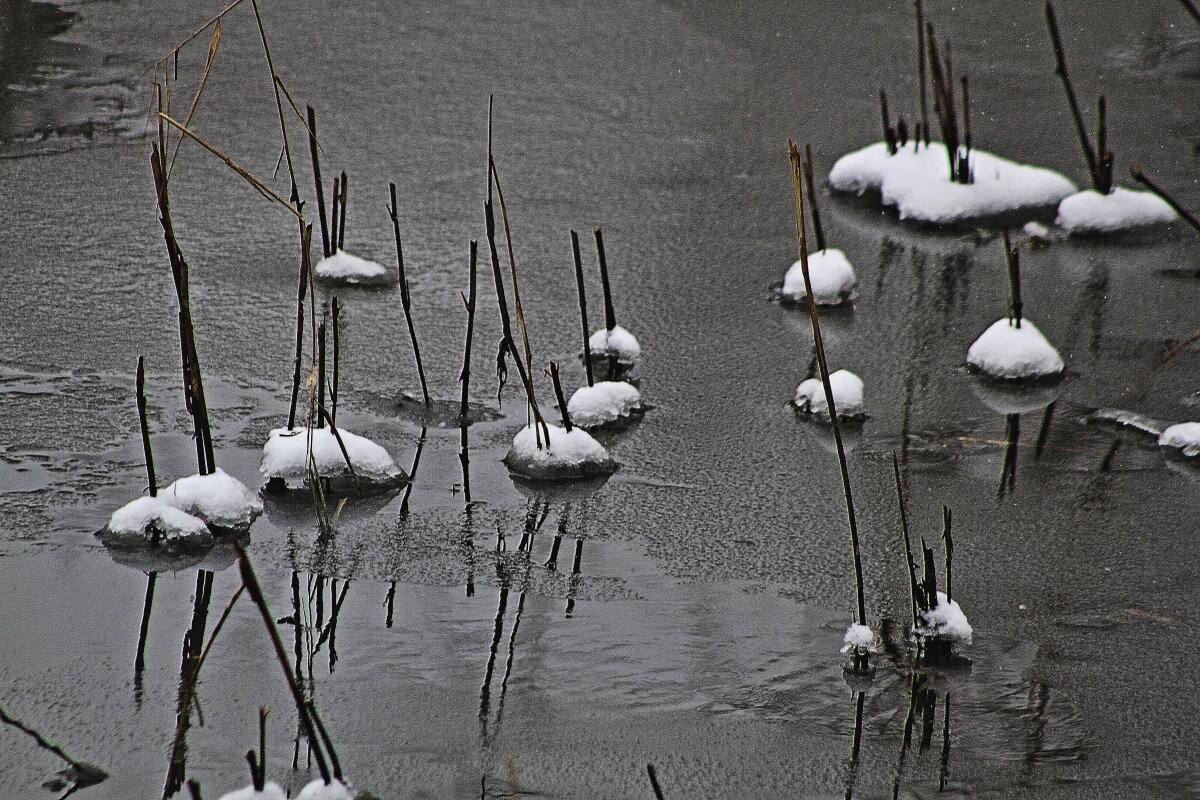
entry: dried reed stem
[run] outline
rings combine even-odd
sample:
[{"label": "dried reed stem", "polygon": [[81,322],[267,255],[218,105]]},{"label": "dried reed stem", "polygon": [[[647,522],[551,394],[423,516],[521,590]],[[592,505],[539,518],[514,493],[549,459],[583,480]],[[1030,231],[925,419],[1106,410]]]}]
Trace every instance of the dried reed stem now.
[{"label": "dried reed stem", "polygon": [[417,337],[411,310],[411,297],[404,264],[396,195],[396,187],[394,183],[389,183],[390,201],[388,212],[393,224],[397,255],[398,277],[402,306],[412,346],[422,392],[424,404],[428,408],[431,403]]},{"label": "dried reed stem", "polygon": [[583,359],[585,367],[587,386],[594,386],[594,374],[590,356],[590,337],[585,287],[579,242],[577,233],[574,230],[570,231],[577,290],[578,302],[580,311],[583,343]]}]

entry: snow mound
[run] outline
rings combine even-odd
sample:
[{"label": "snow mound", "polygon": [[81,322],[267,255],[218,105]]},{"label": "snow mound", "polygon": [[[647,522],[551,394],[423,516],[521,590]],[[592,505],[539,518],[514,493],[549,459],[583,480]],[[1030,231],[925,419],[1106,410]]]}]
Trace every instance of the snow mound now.
[{"label": "snow mound", "polygon": [[[809,273],[816,305],[835,306],[852,299],[857,280],[853,267],[842,251],[834,248],[829,248],[808,255]],[[806,302],[806,291],[801,260],[797,260],[788,270],[784,278],[781,294],[785,299],[795,302]]]},{"label": "snow mound", "polygon": [[[839,419],[853,419],[865,417],[865,410],[863,395],[864,385],[862,379],[848,370],[840,369],[830,374],[829,378],[834,401]],[[822,381],[818,378],[808,378],[796,388],[794,402],[800,411],[829,418],[827,402]]]},{"label": "snow mound", "polygon": [[319,779],[306,784],[294,800],[352,800],[352,796],[346,786],[341,781],[334,779],[328,784]]},{"label": "snow mound", "polygon": [[[581,427],[575,427],[569,432],[560,427],[547,424],[544,430],[535,423],[522,428],[514,437],[513,443],[504,460],[510,470],[520,476],[532,480],[570,480],[611,474],[616,468],[616,464],[602,445]],[[538,447],[539,430],[542,436],[542,447]],[[549,435],[548,446],[545,437],[547,430]]]},{"label": "snow mound", "polygon": [[214,527],[245,531],[263,511],[262,502],[241,482],[219,468],[209,475],[194,475],[177,480],[160,491],[159,497],[166,503],[201,519]]},{"label": "snow mound", "polygon": [[276,782],[266,782],[261,792],[256,791],[253,785],[222,795],[218,800],[288,800],[284,790]]},{"label": "snow mound", "polygon": [[1065,365],[1058,352],[1034,324],[1028,320],[1023,320],[1019,328],[1008,318],[1002,318],[991,325],[970,347],[967,354],[967,364],[993,377],[1012,379],[1049,377],[1061,373]]},{"label": "snow mound", "polygon": [[972,642],[973,630],[957,601],[951,600],[940,590],[937,594],[937,606],[920,615],[920,620],[913,630],[918,636],[926,638],[936,638],[969,646]]},{"label": "snow mound", "polygon": [[1158,445],[1163,446],[1180,448],[1183,454],[1190,457],[1200,456],[1200,422],[1187,422],[1171,425],[1163,430],[1158,439]]},{"label": "snow mound", "polygon": [[627,330],[618,324],[610,330],[606,329],[601,329],[593,333],[589,339],[589,349],[591,356],[596,357],[616,356],[619,362],[630,365],[636,362],[640,357],[642,350],[636,338]]},{"label": "snow mound", "polygon": [[1118,187],[1105,196],[1093,190],[1085,190],[1067,197],[1059,203],[1056,224],[1071,233],[1092,235],[1121,232],[1173,222],[1177,217],[1176,212],[1163,200],[1152,192],[1131,190]]},{"label": "snow mound", "polygon": [[[345,478],[353,480],[341,447],[331,428],[317,428],[297,427],[290,430],[283,428],[272,429],[264,448],[260,471],[269,478],[279,478],[291,485],[303,485],[309,476],[309,445],[311,433],[312,458],[315,462],[318,475],[323,478]],[[359,481],[375,485],[399,485],[408,477],[383,447],[366,438],[339,427],[337,431]]]},{"label": "snow mound", "polygon": [[869,626],[853,623],[848,628],[843,639],[844,644],[840,652],[845,653],[855,652],[860,653],[876,653],[879,648],[878,638]]},{"label": "snow mound", "polygon": [[630,384],[622,381],[600,381],[591,386],[581,387],[572,395],[567,404],[567,412],[572,422],[579,427],[588,428],[598,427],[627,417],[641,407],[641,396],[639,390]]},{"label": "snow mound", "polygon": [[207,524],[202,520],[167,503],[160,497],[140,497],[123,506],[112,514],[107,525],[98,535],[106,545],[114,547],[136,547],[149,544],[156,544],[171,549],[203,549],[212,545],[213,539]]},{"label": "snow mound", "polygon": [[316,278],[350,284],[378,283],[387,279],[390,275],[389,271],[379,263],[359,257],[338,249],[335,253],[318,261],[314,267]]},{"label": "snow mound", "polygon": [[861,194],[868,190],[879,190],[884,205],[897,207],[900,218],[936,224],[949,224],[1053,205],[1077,190],[1074,183],[1058,172],[1008,160],[981,150],[970,150],[970,163],[975,182],[968,184],[950,182],[946,145],[936,142],[923,147],[912,141],[890,156],[886,143],[876,143],[841,157],[829,172],[828,183],[834,190]]}]

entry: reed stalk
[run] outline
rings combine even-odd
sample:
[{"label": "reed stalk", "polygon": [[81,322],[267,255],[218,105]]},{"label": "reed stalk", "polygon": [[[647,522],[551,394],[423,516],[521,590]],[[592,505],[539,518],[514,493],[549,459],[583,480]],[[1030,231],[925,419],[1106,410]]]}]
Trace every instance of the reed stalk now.
[{"label": "reed stalk", "polygon": [[316,118],[315,109],[311,106],[307,106],[308,135],[310,155],[316,191],[324,257],[332,255],[328,223],[327,219],[323,183],[321,175],[318,148]]},{"label": "reed stalk", "polygon": [[299,282],[297,292],[297,308],[296,343],[294,359],[294,366],[287,427],[289,431],[294,429],[297,403],[298,402],[303,351],[305,299],[310,278],[310,252],[312,232],[312,224],[304,225],[301,239],[302,247]]},{"label": "reed stalk", "polygon": [[1144,186],[1169,205],[1190,225],[1200,232],[1200,220],[1148,176],[1136,162],[1130,166],[1130,173],[1133,179]]},{"label": "reed stalk", "polygon": [[390,201],[388,212],[393,225],[397,256],[397,268],[402,307],[413,351],[425,406],[429,408],[431,403],[411,309],[411,297],[405,269],[399,223],[395,183],[389,183]]},{"label": "reed stalk", "polygon": [[549,372],[551,377],[556,398],[559,408],[564,430],[568,433],[574,428],[567,408],[567,402],[563,393],[560,378],[558,362],[551,361],[549,364]]},{"label": "reed stalk", "polygon": [[816,250],[820,252],[826,250],[826,242],[820,215],[818,200],[815,184],[813,159],[810,144],[805,144],[804,179],[808,197],[813,230],[816,241]]},{"label": "reed stalk", "polygon": [[570,233],[572,242],[573,259],[576,281],[578,302],[580,311],[583,348],[583,359],[588,387],[594,386],[594,374],[590,354],[590,337],[585,286],[578,235],[573,229]]},{"label": "reed stalk", "polygon": [[135,391],[144,456],[147,473],[149,496],[157,497],[157,487],[153,456],[147,417],[147,403],[144,388],[145,377],[144,366],[144,358],[139,355],[136,373],[136,386]]},{"label": "reed stalk", "polygon": [[1013,326],[1019,329],[1022,323],[1023,307],[1021,288],[1020,267],[1020,258],[1019,249],[1012,246],[1008,230],[1004,229],[1001,234],[1005,253],[1010,292],[1009,313]]}]

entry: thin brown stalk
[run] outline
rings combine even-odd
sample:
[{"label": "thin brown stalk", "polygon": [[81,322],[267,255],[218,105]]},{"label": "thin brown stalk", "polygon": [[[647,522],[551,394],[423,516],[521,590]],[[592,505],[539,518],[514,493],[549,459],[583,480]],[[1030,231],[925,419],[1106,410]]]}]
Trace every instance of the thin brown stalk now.
[{"label": "thin brown stalk", "polygon": [[468,293],[461,295],[467,315],[467,323],[465,336],[463,362],[459,377],[461,385],[460,406],[460,422],[466,427],[469,410],[469,386],[471,367],[471,357],[474,328],[474,317],[476,302],[477,274],[477,241],[471,239],[470,246],[469,271],[469,286]]},{"label": "thin brown stalk", "polygon": [[[190,125],[205,89],[215,61],[222,37],[222,26],[219,19],[215,22],[214,31],[202,77],[184,122],[185,127]],[[173,168],[185,137],[181,132],[178,139],[167,170],[168,177]]]},{"label": "thin brown stalk", "polygon": [[153,64],[155,69],[163,67],[170,59],[176,59],[181,49],[201,34],[211,26],[222,19],[227,14],[243,2],[245,0],[234,0],[231,3],[190,34],[163,57]]},{"label": "thin brown stalk", "polygon": [[263,21],[258,7],[257,0],[252,0],[253,11],[263,47],[266,61],[271,76],[273,93],[275,98],[278,118],[282,139],[282,153],[287,165],[293,197],[298,197],[298,188],[283,110],[280,92],[283,87],[275,68]]}]

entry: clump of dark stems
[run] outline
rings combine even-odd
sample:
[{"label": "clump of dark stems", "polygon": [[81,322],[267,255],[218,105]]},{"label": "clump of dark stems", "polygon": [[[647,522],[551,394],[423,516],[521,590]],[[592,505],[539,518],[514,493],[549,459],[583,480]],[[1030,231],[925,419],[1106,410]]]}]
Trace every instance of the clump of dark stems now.
[{"label": "clump of dark stems", "polygon": [[1022,322],[1023,307],[1021,289],[1019,248],[1013,246],[1007,228],[1002,233],[1002,238],[1005,254],[1010,293],[1008,309],[1011,326],[1020,329]]},{"label": "clump of dark stems", "polygon": [[1097,129],[1095,146],[1092,142],[1087,131],[1066,63],[1065,54],[1052,2],[1046,2],[1045,14],[1056,61],[1056,71],[1063,84],[1078,137],[1087,164],[1089,176],[1096,192],[1103,195],[1109,194],[1113,188],[1113,154],[1107,146],[1106,135],[1106,102],[1103,93],[1099,97],[1097,108]]},{"label": "clump of dark stems", "polygon": [[1132,177],[1169,205],[1186,221],[1196,230],[1200,232],[1200,221],[1197,217],[1163,189],[1148,176],[1144,172],[1138,163],[1133,163],[1129,169]]},{"label": "clump of dark stems", "polygon": [[[923,619],[938,606],[937,579],[934,552],[922,538],[921,544],[923,567],[922,579],[916,583],[914,600],[918,614],[918,619]],[[918,651],[917,660],[924,663],[945,663],[951,656],[951,641],[934,636],[919,636],[917,638]],[[952,600],[952,560],[953,556],[952,517],[951,510],[943,505],[943,527],[942,531],[943,551],[943,567],[945,578],[945,593],[947,604]]]},{"label": "clump of dark stems", "polygon": [[950,181],[965,184],[973,183],[973,176],[970,164],[971,141],[969,95],[966,76],[962,77],[962,130],[961,134],[955,97],[954,71],[948,42],[944,57],[941,55],[932,23],[926,23],[926,39],[934,99],[934,106],[949,162]]},{"label": "clump of dark stems", "polygon": [[[847,517],[850,534],[855,573],[857,608],[856,623],[866,625],[864,584],[858,532],[846,457],[824,349],[818,313],[812,290],[809,272],[802,181],[802,167],[799,152],[794,142],[789,141],[789,150],[792,172],[799,254],[805,285],[818,362],[837,453],[846,503]],[[852,665],[855,672],[865,672],[869,670],[869,654],[856,648],[853,653]]]},{"label": "clump of dark stems", "polygon": [[389,183],[390,201],[388,212],[393,225],[397,256],[397,271],[403,311],[413,351],[425,406],[429,407],[431,402],[411,310],[411,296],[405,270],[396,196],[396,187],[394,183]]}]

